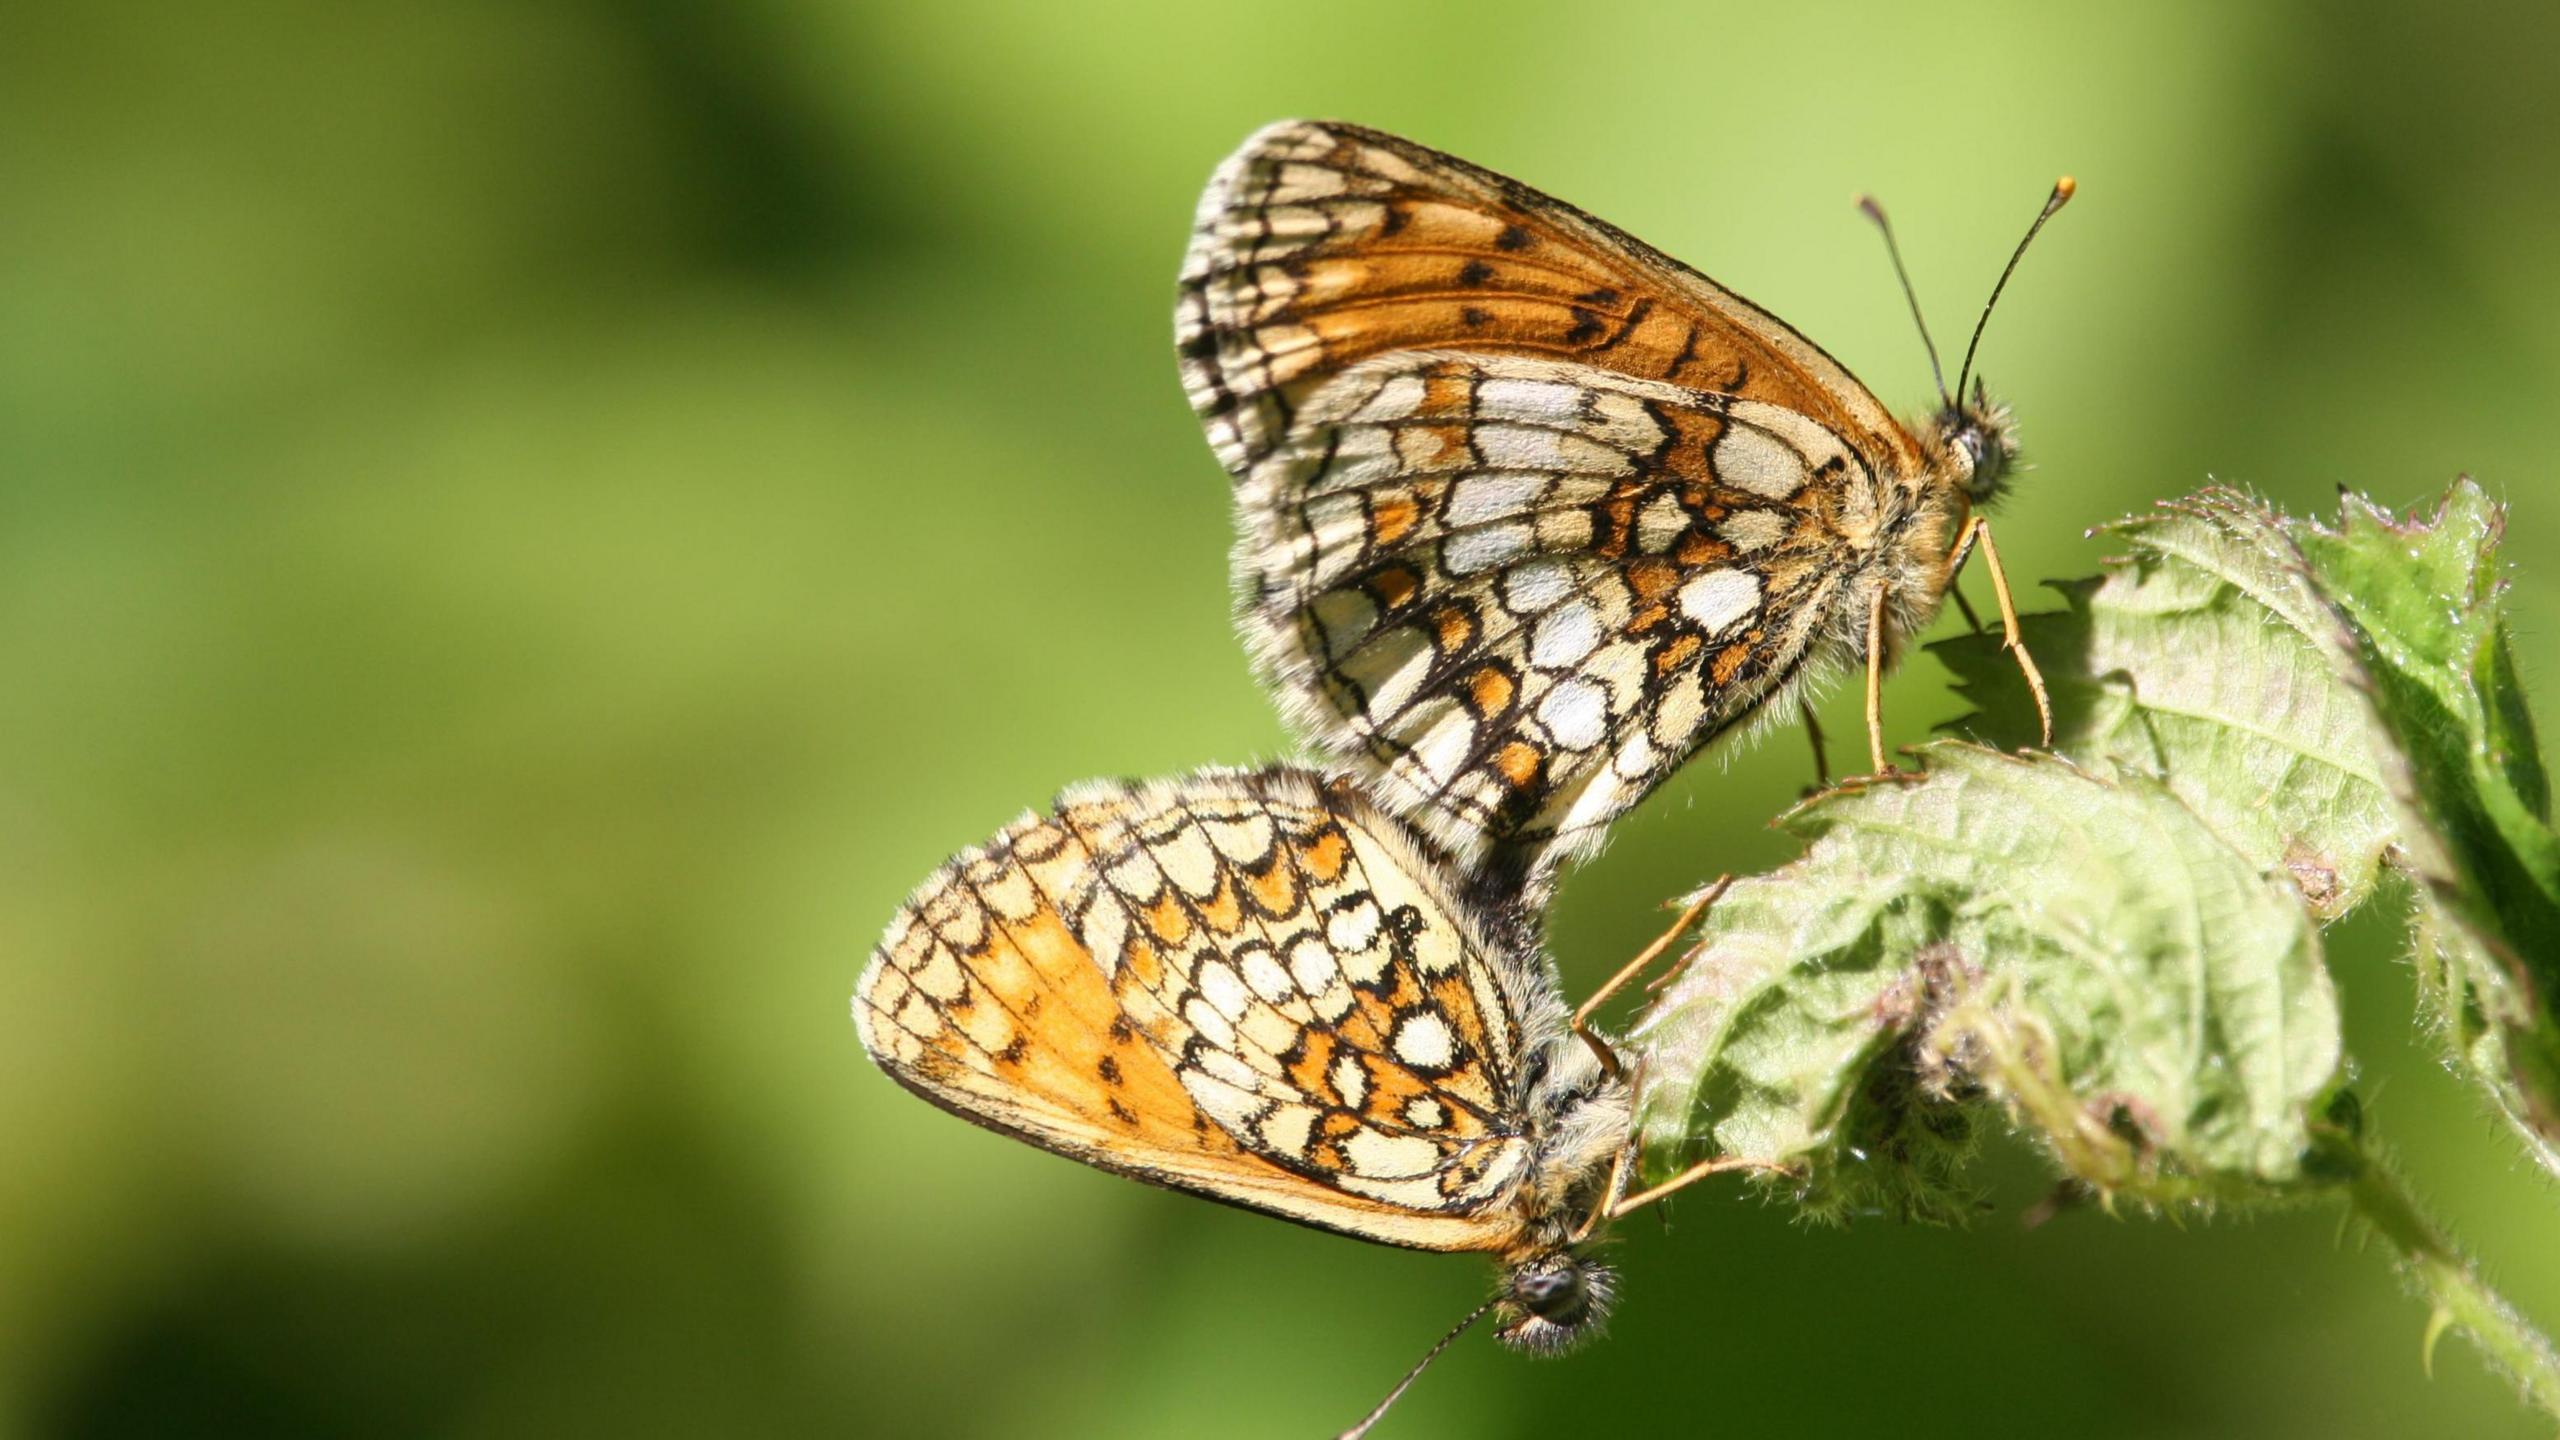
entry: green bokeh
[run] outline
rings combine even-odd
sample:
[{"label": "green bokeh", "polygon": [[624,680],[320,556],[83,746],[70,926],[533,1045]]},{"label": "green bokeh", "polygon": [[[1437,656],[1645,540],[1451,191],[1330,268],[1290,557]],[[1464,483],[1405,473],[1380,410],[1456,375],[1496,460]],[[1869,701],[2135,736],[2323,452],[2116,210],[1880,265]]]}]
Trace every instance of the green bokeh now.
[{"label": "green bokeh", "polygon": [[[2546,717],[2560,717],[2555,395],[2560,395],[2560,12],[2387,6],[1428,6],[411,0],[194,7],[42,2],[0,10],[0,1128],[0,1432],[75,1435],[1317,1435],[1352,1419],[1486,1283],[1476,1263],[1376,1249],[1126,1184],[969,1129],[895,1091],[859,1055],[845,997],[878,927],[933,864],[1069,781],[1279,755],[1286,742],[1227,628],[1225,483],[1181,402],[1169,346],[1172,278],[1200,181],[1250,128],[1286,114],[1332,114],[1415,134],[1580,201],[1770,304],[1908,407],[1927,371],[1854,191],[1888,197],[1941,337],[1954,340],[2053,174],[2083,182],[2014,288],[1985,352],[2038,463],[2000,519],[2018,577],[2090,571],[2083,527],[2215,475],[2304,508],[2344,483],[2405,502],[2467,469],[2511,502],[2520,660]],[[2420,1369],[2421,1311],[2324,1210],[2186,1227],[2081,1214],[2022,1231],[2035,1172],[1997,1159],[1999,1208],[1971,1230],[1813,1230],[1713,1189],[1627,1228],[1628,1300],[1606,1345],[1541,1366],[1471,1338],[1414,1394],[1388,1434],[2523,1435],[2542,1433],[2457,1344]],[[2406,1032],[2410,985],[2380,924],[2332,937],[2374,1125],[2529,1312],[2560,1318],[2560,1202]],[[1762,824],[1805,779],[1801,747],[1784,737],[1684,774],[1568,885],[1554,929],[1570,986],[1585,989],[1651,933],[1661,896],[1787,853]],[[1888,692],[1899,743],[1959,709],[1926,658]]]}]

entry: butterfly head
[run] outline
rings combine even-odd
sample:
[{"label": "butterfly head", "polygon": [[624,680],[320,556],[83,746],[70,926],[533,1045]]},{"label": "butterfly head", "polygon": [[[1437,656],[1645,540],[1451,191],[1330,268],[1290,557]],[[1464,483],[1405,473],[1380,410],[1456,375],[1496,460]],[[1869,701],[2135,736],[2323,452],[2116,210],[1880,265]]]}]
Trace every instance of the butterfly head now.
[{"label": "butterfly head", "polygon": [[1559,1354],[1599,1334],[1616,1296],[1617,1278],[1615,1270],[1569,1249],[1557,1249],[1523,1259],[1507,1273],[1504,1291],[1495,1304],[1496,1334],[1505,1344],[1533,1355]]},{"label": "butterfly head", "polygon": [[1981,381],[1974,378],[1970,397],[1965,390],[1988,320],[2021,258],[2044,224],[2076,193],[2076,181],[2061,176],[2010,257],[1976,323],[1952,392],[1945,387],[1934,342],[1930,338],[1889,222],[1881,206],[1871,197],[1860,197],[1859,207],[1878,227],[1929,356],[1933,377],[1938,379],[1942,404],[1932,421],[1934,448],[1944,459],[1942,473],[1950,472],[1975,507],[1997,498],[2015,464],[2018,451],[2008,407],[1991,402]]},{"label": "butterfly head", "polygon": [[1559,1354],[1599,1334],[1616,1291],[1616,1271],[1583,1257],[1569,1245],[1554,1245],[1512,1260],[1501,1292],[1479,1305],[1430,1348],[1360,1423],[1340,1433],[1335,1440],[1363,1440],[1430,1364],[1469,1329],[1489,1315],[1495,1317],[1499,1339],[1511,1347],[1539,1356]]},{"label": "butterfly head", "polygon": [[1969,399],[1947,405],[1933,418],[1938,446],[1974,506],[1986,505],[2000,494],[2014,468],[2019,451],[2009,407],[1991,401],[1981,381],[1976,381]]}]

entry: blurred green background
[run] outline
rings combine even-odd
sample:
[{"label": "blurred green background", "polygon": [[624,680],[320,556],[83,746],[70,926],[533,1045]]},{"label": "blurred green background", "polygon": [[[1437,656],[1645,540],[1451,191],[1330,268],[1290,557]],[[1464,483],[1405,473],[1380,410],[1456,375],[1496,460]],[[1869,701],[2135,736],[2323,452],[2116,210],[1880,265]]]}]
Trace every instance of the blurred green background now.
[{"label": "blurred green background", "polygon": [[[2547,725],[2560,717],[2555,400],[2560,388],[2560,10],[2353,5],[1893,6],[894,5],[803,0],[317,0],[237,6],[33,3],[0,8],[0,1224],[0,1431],[34,1435],[1319,1435],[1354,1418],[1488,1283],[1479,1263],[1372,1248],[1092,1174],[929,1111],[862,1060],[845,997],[890,910],[934,864],[1071,780],[1277,756],[1287,743],[1227,628],[1225,482],[1181,401],[1169,345],[1172,280],[1200,182],[1249,129],[1285,114],[1336,115],[1413,134],[1565,195],[1696,263],[1814,334],[1900,408],[1927,398],[1926,364],[1854,191],[1891,201],[1926,305],[1952,346],[2054,174],[2084,188],[2023,269],[1985,350],[2038,463],[2002,514],[2003,549],[2022,580],[2090,571],[2086,526],[2214,475],[2310,507],[2347,484],[2405,504],[2467,469],[2511,500],[2519,646]],[[1815,1229],[1711,1187],[1627,1229],[1628,1296],[1608,1343],[1543,1366],[1471,1337],[1411,1396],[1388,1435],[2398,1436],[2543,1434],[2457,1341],[2421,1369],[2422,1310],[2328,1209],[2187,1226],[2082,1213],[2023,1231],[2039,1172],[2014,1152],[1991,1159],[1999,1208],[1973,1229]],[[2410,984],[2382,923],[2354,923],[2334,943],[2374,1124],[2527,1310],[2560,1320],[2560,1204],[2408,1034]],[[1653,932],[1662,896],[1787,853],[1762,824],[1806,778],[1793,736],[1684,774],[1567,887],[1554,933],[1571,990],[1585,990]],[[1957,713],[1926,657],[1888,691],[1897,742]]]}]

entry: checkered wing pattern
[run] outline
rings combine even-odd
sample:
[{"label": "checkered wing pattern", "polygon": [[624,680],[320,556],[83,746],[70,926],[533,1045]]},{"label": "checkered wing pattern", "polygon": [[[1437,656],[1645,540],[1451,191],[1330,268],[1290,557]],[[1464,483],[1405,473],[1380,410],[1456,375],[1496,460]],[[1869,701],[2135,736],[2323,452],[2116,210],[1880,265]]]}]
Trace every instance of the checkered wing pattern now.
[{"label": "checkered wing pattern", "polygon": [[1028,815],[935,874],[897,916],[859,983],[853,1008],[864,1047],[900,1083],[968,1119],[1108,1170],[1374,1240],[1425,1249],[1502,1251],[1520,1242],[1524,1221],[1515,1199],[1532,1159],[1525,1130],[1524,1022],[1557,1028],[1561,1010],[1543,973],[1507,973],[1499,938],[1448,885],[1449,867],[1416,835],[1345,788],[1300,771],[1213,772],[1138,786],[1099,783],[1066,793],[1051,813]]},{"label": "checkered wing pattern", "polygon": [[1322,750],[1373,772],[1382,799],[1454,851],[1532,872],[1591,845],[1681,761],[1784,690],[1837,614],[1838,569],[1879,481],[1927,469],[1915,441],[1842,366],[1772,316],[1603,222],[1510,180],[1410,142],[1344,124],[1288,121],[1259,133],[1218,171],[1202,204],[1176,321],[1187,391],[1220,458],[1236,477],[1242,530],[1236,562],[1246,635],[1297,724]]}]

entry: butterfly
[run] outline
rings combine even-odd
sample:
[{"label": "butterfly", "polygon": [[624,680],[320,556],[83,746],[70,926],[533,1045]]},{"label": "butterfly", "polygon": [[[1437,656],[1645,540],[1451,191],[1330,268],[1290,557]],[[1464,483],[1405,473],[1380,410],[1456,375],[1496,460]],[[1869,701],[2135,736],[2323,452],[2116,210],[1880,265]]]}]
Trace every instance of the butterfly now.
[{"label": "butterfly", "polygon": [[1443,1349],[1489,1313],[1505,1343],[1532,1354],[1557,1354],[1598,1333],[1616,1297],[1617,1274],[1591,1254],[1602,1225],[1709,1175],[1759,1165],[1713,1157],[1633,1196],[1632,1076],[1588,1015],[1668,948],[1713,898],[1713,890],[1572,1015],[1566,1012],[1535,914],[1515,891],[1484,889],[1427,835],[1375,804],[1354,777],[1278,766],[1075,787],[943,865],[898,911],[858,982],[852,1009],[862,1047],[900,1085],[966,1120],[1113,1173],[1386,1245],[1491,1255],[1502,1272],[1495,1294],[1447,1333],[1350,1435],[1365,1433]]},{"label": "butterfly", "polygon": [[863,1048],[897,1082],[966,1120],[1115,1173],[1382,1244],[1492,1255],[1502,1283],[1350,1433],[1364,1433],[1440,1351],[1486,1314],[1513,1347],[1556,1353],[1598,1332],[1617,1280],[1590,1250],[1604,1223],[1736,1162],[1710,1158],[1635,1196],[1631,1072],[1589,1015],[1671,944],[1715,892],[1570,1014],[1542,938],[1543,880],[1689,753],[1847,656],[1874,658],[1927,618],[1964,543],[1950,538],[2014,456],[2002,415],[1978,393],[1914,437],[1832,360],[1767,314],[1581,212],[1437,152],[1354,126],[1290,122],[1258,133],[1212,180],[1185,269],[1178,320],[1186,386],[1238,488],[1245,532],[1237,550],[1248,642],[1334,769],[1207,770],[1178,779],[1079,786],[947,862],[900,909],[857,983],[853,1012]]},{"label": "butterfly", "polygon": [[[1697,750],[1758,717],[1774,719],[1830,675],[1865,664],[1871,761],[1885,771],[1877,695],[1882,669],[1934,614],[1977,541],[1991,567],[2008,645],[2046,707],[1980,508],[1998,497],[2018,455],[2008,412],[1964,378],[1925,422],[1905,427],[1835,359],[1773,315],[1611,225],[1508,178],[1410,141],[1350,124],[1296,120],[1263,128],[1217,170],[1199,206],[1176,314],[1185,392],[1235,483],[1239,628],[1284,709],[1316,751],[1365,775],[1375,795],[1471,866],[1535,890]],[[2027,234],[2031,237],[2074,190],[2066,177]]]},{"label": "butterfly", "polygon": [[946,864],[899,911],[859,981],[853,1010],[863,1048],[898,1083],[967,1120],[1118,1174],[1377,1242],[1426,1250],[1488,1252],[1504,1266],[1497,1332],[1522,1349],[1556,1351],[1593,1329],[1608,1312],[1615,1278],[1579,1245],[1621,1184],[1629,1135],[1629,1085],[1603,1046],[1578,1043],[1532,917],[1479,895],[1436,844],[1340,778],[1281,767],[1077,787]]}]

